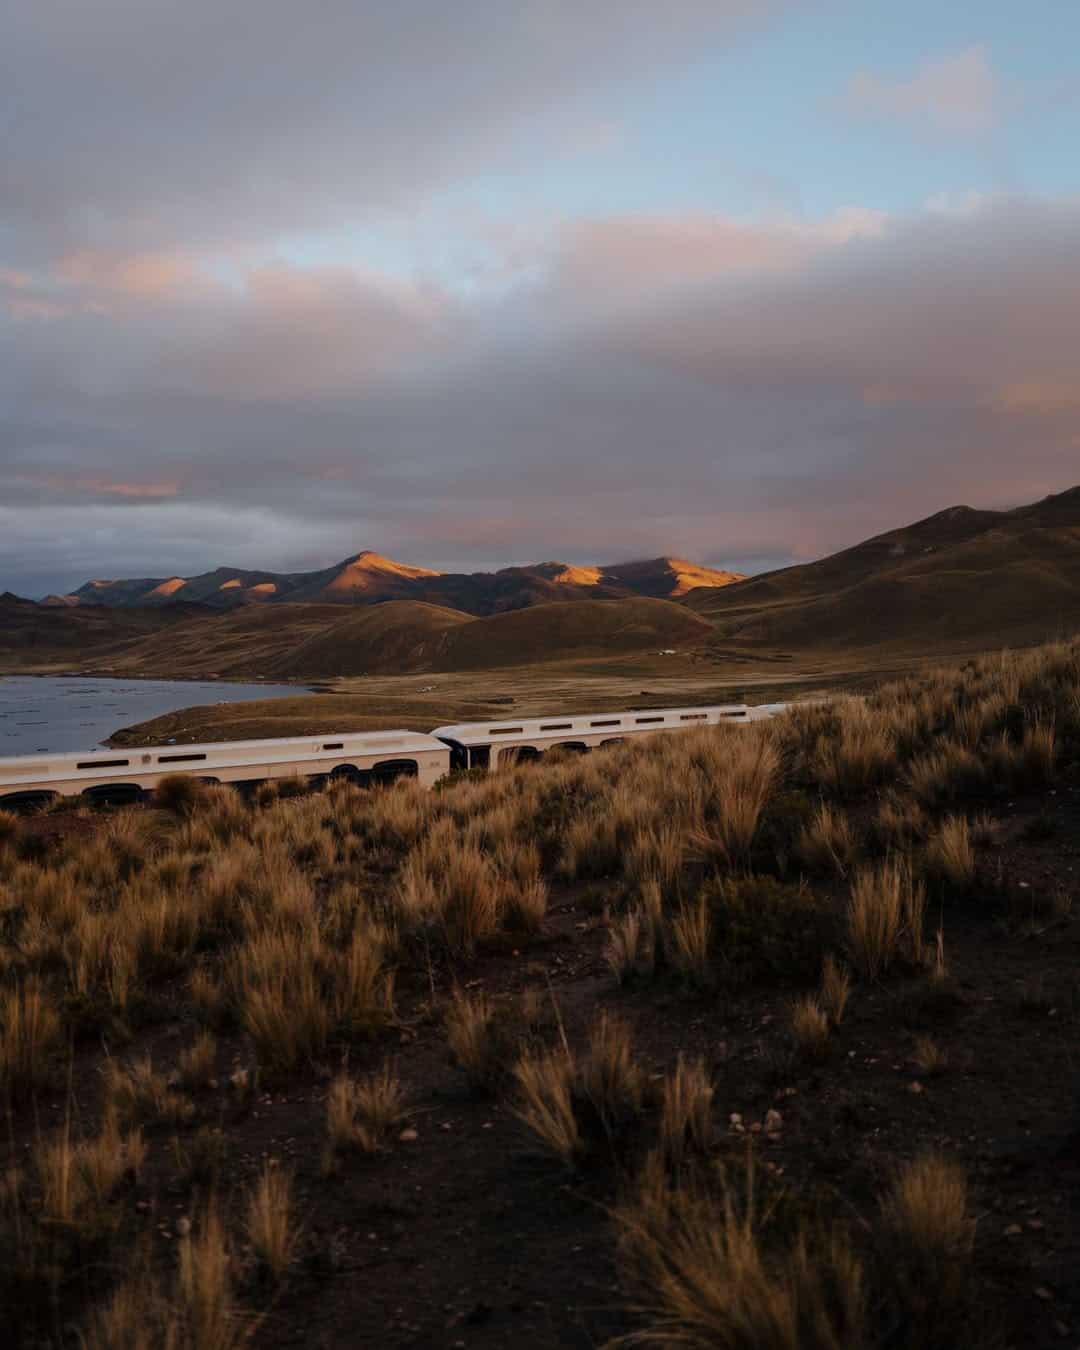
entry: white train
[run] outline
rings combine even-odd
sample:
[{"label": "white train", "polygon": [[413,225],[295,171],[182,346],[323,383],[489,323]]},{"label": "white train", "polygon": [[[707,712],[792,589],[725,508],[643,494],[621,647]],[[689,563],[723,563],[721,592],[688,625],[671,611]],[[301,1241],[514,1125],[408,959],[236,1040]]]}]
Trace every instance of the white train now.
[{"label": "white train", "polygon": [[298,775],[317,780],[343,777],[368,786],[402,777],[414,777],[429,787],[453,769],[487,768],[533,759],[556,746],[583,753],[606,743],[724,723],[743,724],[777,715],[787,706],[731,704],[707,707],[645,710],[532,718],[437,727],[430,734],[408,730],[333,733],[320,736],[99,750],[76,754],[41,754],[0,758],[0,808],[22,808],[44,804],[57,797],[82,794],[92,801],[134,801],[152,792],[162,778],[181,772],[210,782],[242,785]]}]

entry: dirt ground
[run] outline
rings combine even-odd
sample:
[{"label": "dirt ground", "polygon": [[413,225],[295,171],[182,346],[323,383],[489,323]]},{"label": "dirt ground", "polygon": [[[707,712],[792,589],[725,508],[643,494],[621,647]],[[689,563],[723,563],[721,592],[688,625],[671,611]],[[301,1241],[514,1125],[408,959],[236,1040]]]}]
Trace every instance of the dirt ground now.
[{"label": "dirt ground", "polygon": [[[639,1053],[653,1075],[671,1068],[678,1054],[702,1054],[714,1079],[715,1155],[743,1155],[748,1146],[797,1188],[823,1193],[858,1220],[869,1218],[897,1162],[933,1145],[962,1162],[970,1178],[977,1280],[991,1343],[1020,1350],[1080,1347],[1080,788],[1073,786],[1001,807],[1002,832],[989,863],[1014,903],[951,902],[939,915],[956,997],[929,1001],[911,977],[856,986],[828,1062],[807,1067],[790,1054],[787,1011],[796,986],[775,986],[701,997],[656,984],[618,989],[604,962],[603,884],[556,891],[543,936],[522,949],[500,947],[455,970],[462,987],[498,996],[533,988],[550,998],[572,1042],[579,1040],[599,1007],[617,1009],[632,1026]],[[590,1349],[636,1325],[620,1288],[610,1210],[620,1191],[616,1166],[574,1176],[538,1152],[515,1115],[510,1096],[476,1098],[449,1060],[440,1010],[451,991],[446,976],[433,966],[402,974],[395,1030],[353,1053],[352,1072],[376,1067],[390,1054],[411,1092],[410,1128],[385,1155],[348,1157],[334,1176],[322,1173],[329,1064],[237,1107],[227,1092],[230,1074],[251,1064],[240,1037],[219,1038],[219,1083],[198,1098],[199,1122],[225,1129],[224,1175],[233,1191],[255,1176],[268,1156],[294,1171],[302,1235],[300,1255],[281,1293],[252,1284],[243,1291],[253,1345],[398,1350]],[[179,1221],[197,1210],[200,1192],[177,1180],[172,1127],[151,1127],[149,1162],[125,1199],[133,1226],[153,1218],[154,1261],[166,1269],[174,1259]],[[52,1117],[94,1115],[100,1044],[79,1054],[69,1102],[61,1089],[42,1106]],[[155,1067],[168,1068],[191,1035],[180,1013],[143,1030],[124,1052],[152,1051]],[[943,1071],[922,1076],[910,1058],[918,1035],[930,1034],[948,1057]],[[11,1120],[5,1148],[20,1157],[41,1124],[26,1111]],[[766,1142],[753,1129],[771,1107],[783,1115],[778,1139]],[[86,829],[61,817],[42,817],[29,830]],[[84,1295],[92,1299],[98,1280],[88,1265]],[[60,1340],[72,1340],[59,1316]],[[1056,892],[1056,914],[1043,903]]]}]

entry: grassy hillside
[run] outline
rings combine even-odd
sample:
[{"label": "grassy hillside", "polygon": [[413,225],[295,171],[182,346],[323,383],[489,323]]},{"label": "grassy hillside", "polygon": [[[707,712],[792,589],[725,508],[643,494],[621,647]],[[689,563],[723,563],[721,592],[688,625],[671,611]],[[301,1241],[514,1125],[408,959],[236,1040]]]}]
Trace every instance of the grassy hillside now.
[{"label": "grassy hillside", "polygon": [[129,609],[122,612],[91,606],[74,608],[41,606],[6,593],[0,596],[0,670],[12,673],[25,669],[37,670],[49,666],[64,670],[79,669],[102,654],[129,642],[159,634],[176,626],[198,622],[198,607],[180,606],[168,609]]},{"label": "grassy hillside", "polygon": [[712,638],[712,625],[678,605],[664,600],[636,598],[617,601],[587,601],[552,603],[478,619],[450,634],[433,670],[470,670],[558,660],[593,653],[603,655],[700,643]]},{"label": "grassy hillside", "polygon": [[687,605],[715,623],[721,638],[753,643],[776,643],[802,647],[834,647],[987,645],[1038,641],[1080,629],[1080,488],[1018,511],[994,513],[954,508],[817,562],[752,578],[720,591],[694,591]]},{"label": "grassy hillside", "polygon": [[[84,663],[119,674],[324,679],[370,674],[485,669],[698,644],[712,637],[712,624],[671,601],[638,599],[550,603],[479,619],[454,610],[412,601],[393,601],[359,609],[302,603],[244,607],[223,613],[201,613],[165,627],[159,610],[37,610],[48,618],[38,651],[73,618]],[[90,634],[95,628],[108,635],[108,643],[94,651]]]}]

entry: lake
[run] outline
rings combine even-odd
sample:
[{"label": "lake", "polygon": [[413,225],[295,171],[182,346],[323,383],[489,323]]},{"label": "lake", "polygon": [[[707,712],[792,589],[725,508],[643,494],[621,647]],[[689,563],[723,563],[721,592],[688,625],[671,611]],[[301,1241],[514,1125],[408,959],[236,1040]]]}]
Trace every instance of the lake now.
[{"label": "lake", "polygon": [[93,750],[120,728],[187,707],[290,696],[304,692],[302,687],[256,682],[139,680],[86,677],[54,677],[0,676],[0,757],[43,752],[60,753]]}]

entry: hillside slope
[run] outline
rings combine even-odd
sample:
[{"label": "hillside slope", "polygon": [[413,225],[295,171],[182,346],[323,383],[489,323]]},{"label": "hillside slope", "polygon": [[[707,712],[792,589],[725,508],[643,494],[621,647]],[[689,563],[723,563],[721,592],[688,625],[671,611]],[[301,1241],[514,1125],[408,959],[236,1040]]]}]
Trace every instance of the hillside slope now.
[{"label": "hillside slope", "polygon": [[693,591],[686,599],[689,608],[715,622],[721,639],[812,647],[971,643],[998,644],[1035,641],[1080,629],[1080,487],[1011,512],[983,512],[957,506],[909,526],[886,533],[820,561],[747,579],[721,591]]},{"label": "hillside slope", "polygon": [[[674,602],[644,598],[615,601],[581,601],[544,604],[482,618],[420,602],[396,601],[355,609],[335,605],[296,603],[254,607],[220,613],[204,611],[163,628],[159,610],[131,611],[142,618],[143,630],[91,652],[84,644],[84,659],[98,669],[155,675],[328,679],[347,676],[436,671],[475,670],[703,644],[713,636],[712,624]],[[128,610],[47,610],[30,605],[55,622],[92,612],[107,630],[129,621]]]},{"label": "hillside slope", "polygon": [[193,606],[177,606],[166,610],[134,608],[119,612],[92,606],[69,607],[41,605],[6,593],[0,596],[0,669],[10,672],[47,663],[59,664],[69,669],[80,669],[92,654],[95,661],[100,654],[133,641],[197,621],[200,610]]},{"label": "hillside slope", "polygon": [[478,619],[449,633],[432,669],[448,671],[548,662],[590,655],[602,655],[698,645],[713,638],[713,625],[671,601],[638,597],[616,601],[583,601],[546,604]]}]

